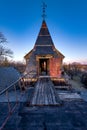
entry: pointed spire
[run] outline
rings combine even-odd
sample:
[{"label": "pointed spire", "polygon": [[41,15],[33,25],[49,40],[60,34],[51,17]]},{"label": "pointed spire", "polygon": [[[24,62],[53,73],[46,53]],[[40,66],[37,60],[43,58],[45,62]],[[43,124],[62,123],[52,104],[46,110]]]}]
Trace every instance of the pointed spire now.
[{"label": "pointed spire", "polygon": [[47,6],[45,3],[46,2],[43,2],[42,7],[42,17],[44,21],[46,17],[46,11],[45,10]]},{"label": "pointed spire", "polygon": [[41,46],[44,45],[44,46],[47,45],[45,46],[49,45],[47,46],[51,45],[52,47],[53,43],[53,42],[49,31],[45,20],[43,20],[42,23],[38,36],[35,44],[36,46],[41,45]]},{"label": "pointed spire", "polygon": [[42,22],[42,24],[41,28],[48,28],[44,19]]}]

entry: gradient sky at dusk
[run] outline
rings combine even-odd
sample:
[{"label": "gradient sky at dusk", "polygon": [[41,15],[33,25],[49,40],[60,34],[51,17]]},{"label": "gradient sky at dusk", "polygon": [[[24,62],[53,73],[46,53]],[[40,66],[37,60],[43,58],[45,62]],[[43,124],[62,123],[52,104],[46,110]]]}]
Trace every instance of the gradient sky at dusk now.
[{"label": "gradient sky at dusk", "polygon": [[[46,12],[47,15],[46,20],[47,25],[51,35],[56,48],[60,51],[65,55],[65,57],[64,61],[67,62],[73,62],[71,61],[77,62],[81,61],[82,62],[86,62],[87,64],[87,0],[44,0],[47,5]],[[4,45],[12,50],[13,50],[14,54],[13,60],[20,61],[22,61],[25,54],[29,52],[33,47],[37,38],[41,26],[42,20],[42,16],[41,18],[42,12],[42,0],[0,0],[0,31],[4,34],[8,41],[7,45]]]}]

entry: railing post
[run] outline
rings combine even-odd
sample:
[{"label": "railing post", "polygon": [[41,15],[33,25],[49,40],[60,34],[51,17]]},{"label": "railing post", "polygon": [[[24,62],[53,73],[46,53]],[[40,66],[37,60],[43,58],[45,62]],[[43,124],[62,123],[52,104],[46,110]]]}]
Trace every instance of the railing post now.
[{"label": "railing post", "polygon": [[19,80],[18,85],[19,83],[20,91],[22,91],[22,89],[21,85],[22,87],[21,80]]},{"label": "railing post", "polygon": [[14,89],[16,98],[16,103],[18,103],[18,98],[17,94],[16,85],[14,85]]},{"label": "railing post", "polygon": [[25,88],[25,83],[24,78],[22,78],[23,86],[24,90]]},{"label": "railing post", "polygon": [[6,94],[8,102],[8,104],[9,114],[11,111],[11,109],[9,97],[8,90],[6,90]]},{"label": "railing post", "polygon": [[[0,130],[2,130],[4,127],[5,126],[11,115],[14,111],[17,105],[17,106],[19,101],[18,101],[18,96],[17,96],[17,88],[16,88],[16,84],[18,84],[20,88],[20,91],[23,97],[24,94],[26,94],[25,96],[27,96],[27,95],[25,91],[23,92],[23,88],[25,90],[27,89],[25,88],[27,84],[25,84],[26,82],[24,81],[24,77],[26,77],[26,75],[29,75],[29,73],[26,74],[25,75],[21,76],[22,77],[15,81],[16,81],[8,86],[6,86],[6,89],[3,90],[3,91],[0,92],[0,97],[2,94],[5,94],[7,98],[7,102],[8,102],[8,108],[7,109],[8,109],[8,114],[5,120],[4,120],[4,122],[2,123],[2,126],[0,127]],[[11,103],[10,102],[9,90],[14,87],[15,96],[16,96],[16,102],[14,106],[11,107]],[[32,78],[31,79],[32,80]],[[22,93],[23,92],[23,93]],[[19,99],[20,100],[20,99]]]}]

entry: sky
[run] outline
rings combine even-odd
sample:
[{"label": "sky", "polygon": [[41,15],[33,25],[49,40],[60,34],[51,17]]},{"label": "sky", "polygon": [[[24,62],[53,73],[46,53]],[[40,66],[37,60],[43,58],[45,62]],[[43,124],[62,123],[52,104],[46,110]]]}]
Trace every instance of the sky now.
[{"label": "sky", "polygon": [[[64,62],[70,63],[72,62],[76,62],[87,63],[87,0],[44,0],[47,6],[46,10],[46,14],[47,16],[45,20],[47,24],[49,30],[53,41],[55,46],[65,57]],[[0,31],[4,34],[8,41],[8,43],[4,45],[5,47],[9,48],[14,52],[13,59],[10,60],[17,61],[24,61],[24,55],[28,53],[34,46],[36,40],[43,20],[41,16],[42,14],[42,4],[43,0],[0,0]]]}]

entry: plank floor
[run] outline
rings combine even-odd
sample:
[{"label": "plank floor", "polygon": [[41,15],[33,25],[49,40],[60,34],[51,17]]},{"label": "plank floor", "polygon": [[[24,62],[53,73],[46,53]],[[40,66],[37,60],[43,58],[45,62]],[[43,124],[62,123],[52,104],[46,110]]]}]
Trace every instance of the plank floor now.
[{"label": "plank floor", "polygon": [[56,93],[54,86],[50,78],[48,77],[41,77],[43,78],[39,78],[36,84],[33,96],[32,97],[32,101],[31,99],[30,105],[60,105],[61,103],[61,102],[57,94]]}]

